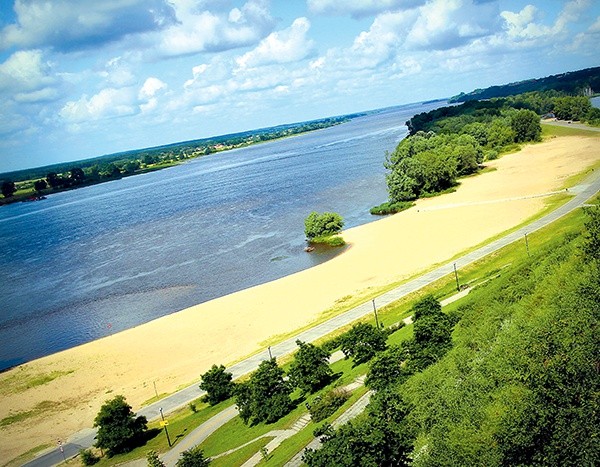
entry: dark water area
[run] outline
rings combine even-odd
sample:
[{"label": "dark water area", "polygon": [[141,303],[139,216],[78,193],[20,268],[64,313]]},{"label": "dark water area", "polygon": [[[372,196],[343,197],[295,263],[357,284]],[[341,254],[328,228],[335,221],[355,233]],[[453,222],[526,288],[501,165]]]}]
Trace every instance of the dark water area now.
[{"label": "dark water area", "polygon": [[331,254],[305,254],[304,219],[310,211],[337,211],[344,217],[347,229],[375,220],[368,209],[386,200],[384,158],[406,134],[405,121],[415,114],[444,105],[439,102],[424,105],[415,104],[387,109],[324,130],[200,158],[173,168],[52,195],[40,202],[11,204],[0,209],[0,370],[117,332],[200,303],[309,268],[330,258]]}]

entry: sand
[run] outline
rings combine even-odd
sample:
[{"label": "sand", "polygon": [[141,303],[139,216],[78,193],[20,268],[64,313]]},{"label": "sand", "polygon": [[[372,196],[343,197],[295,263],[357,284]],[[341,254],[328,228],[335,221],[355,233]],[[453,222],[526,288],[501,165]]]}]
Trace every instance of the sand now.
[{"label": "sand", "polygon": [[[36,415],[0,428],[0,460],[8,460],[41,444],[51,444],[91,425],[102,403],[117,394],[123,394],[135,409],[154,396],[154,382],[159,393],[168,393],[198,380],[200,374],[214,363],[230,363],[259,350],[267,339],[299,328],[312,322],[342,298],[409,277],[433,264],[447,260],[458,253],[523,222],[543,209],[548,198],[546,194],[563,188],[567,177],[581,172],[600,160],[600,140],[592,137],[557,137],[486,164],[495,170],[464,180],[456,192],[418,202],[416,208],[344,232],[344,237],[351,246],[341,255],[323,264],[278,280],[195,306],[126,331],[28,363],[0,375],[0,420],[11,414],[38,409]],[[25,390],[27,380],[56,371],[52,381]]]}]

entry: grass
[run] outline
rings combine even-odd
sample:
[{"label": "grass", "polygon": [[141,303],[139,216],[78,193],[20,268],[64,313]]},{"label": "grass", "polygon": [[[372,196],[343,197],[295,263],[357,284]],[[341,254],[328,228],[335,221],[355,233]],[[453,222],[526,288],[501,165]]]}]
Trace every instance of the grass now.
[{"label": "grass", "polygon": [[29,374],[24,371],[14,373],[3,381],[0,387],[0,394],[5,395],[18,393],[26,390],[47,384],[56,379],[74,372],[76,370],[69,370],[67,371],[52,371],[48,373],[33,374]]},{"label": "grass", "polygon": [[211,460],[210,467],[221,467],[238,466],[243,464],[255,454],[260,451],[260,449],[273,439],[272,437],[263,437],[248,445],[228,455]]},{"label": "grass", "polygon": [[14,423],[22,422],[28,419],[42,414],[48,412],[57,408],[62,404],[59,402],[50,401],[46,400],[39,403],[31,410],[12,413],[0,420],[0,427],[8,426]]}]

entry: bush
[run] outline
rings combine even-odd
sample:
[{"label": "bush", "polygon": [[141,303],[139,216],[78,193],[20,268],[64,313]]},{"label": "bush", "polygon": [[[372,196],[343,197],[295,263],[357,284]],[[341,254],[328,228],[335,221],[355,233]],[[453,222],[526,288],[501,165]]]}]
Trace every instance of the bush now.
[{"label": "bush", "polygon": [[386,202],[374,207],[369,210],[372,215],[385,215],[394,214],[410,208],[416,205],[414,202],[404,201],[397,202]]},{"label": "bush", "polygon": [[315,398],[309,410],[313,422],[318,422],[323,420],[331,415],[349,399],[350,395],[346,390],[338,388],[328,392],[325,395]]},{"label": "bush", "polygon": [[312,211],[305,220],[305,235],[310,240],[320,237],[325,237],[334,235],[340,233],[343,227],[344,223],[342,218],[339,214],[331,212],[325,212],[321,214]]},{"label": "bush", "polygon": [[340,247],[346,244],[343,238],[337,234],[333,236],[323,236],[315,237],[309,240],[309,244],[319,244],[328,246],[333,247]]},{"label": "bush", "polygon": [[91,466],[99,462],[100,461],[100,457],[96,455],[89,449],[85,449],[80,451],[80,457],[83,464],[83,465],[87,466]]}]

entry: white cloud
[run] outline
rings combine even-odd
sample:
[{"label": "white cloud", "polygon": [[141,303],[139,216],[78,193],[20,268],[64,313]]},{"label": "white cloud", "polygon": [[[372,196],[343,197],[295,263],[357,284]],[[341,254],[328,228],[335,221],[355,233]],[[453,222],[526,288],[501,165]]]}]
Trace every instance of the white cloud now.
[{"label": "white cloud", "polygon": [[567,3],[552,25],[541,24],[542,16],[537,8],[530,4],[526,6],[519,12],[503,11],[501,15],[505,22],[505,28],[509,36],[515,40],[532,40],[540,38],[562,35],[568,32],[570,24],[578,21],[582,14],[591,4],[590,0],[572,0]]},{"label": "white cloud", "polygon": [[410,9],[423,4],[426,0],[347,0],[343,1],[335,0],[308,0],[308,7],[314,13],[319,14],[350,15],[356,17],[360,17],[367,16],[383,12],[390,11]]},{"label": "white cloud", "polygon": [[112,88],[106,88],[90,98],[85,95],[76,101],[68,101],[58,114],[66,121],[75,123],[101,119],[135,114],[138,110],[137,102],[135,92],[132,87],[118,89]]},{"label": "white cloud", "polygon": [[264,0],[250,0],[240,8],[234,8],[228,12],[203,10],[199,12],[198,5],[192,2],[179,0],[173,3],[176,9],[178,23],[161,32],[157,47],[160,54],[164,56],[173,56],[191,54],[202,52],[217,52],[256,44],[272,30],[274,24]]},{"label": "white cloud", "polygon": [[138,96],[138,100],[144,100],[152,98],[160,91],[166,89],[167,87],[166,83],[155,77],[148,77],[139,91]]},{"label": "white cloud", "polygon": [[274,32],[260,42],[260,44],[253,50],[236,59],[238,66],[242,68],[248,68],[266,65],[276,63],[288,63],[298,61],[307,58],[313,52],[314,46],[314,42],[307,39],[306,35],[310,27],[310,22],[305,17],[295,19],[290,27],[281,31]]},{"label": "white cloud", "polygon": [[47,86],[55,83],[56,81],[50,74],[50,65],[43,61],[43,55],[41,50],[27,50],[14,52],[4,63],[0,64],[0,89],[6,89],[14,91],[35,91]]},{"label": "white cloud", "polygon": [[406,38],[407,47],[416,49],[445,50],[463,45],[477,38],[487,36],[496,32],[500,28],[497,20],[498,6],[494,3],[478,3],[471,0],[433,0],[419,8],[419,16]]},{"label": "white cloud", "polygon": [[174,22],[175,18],[173,8],[163,0],[132,0],[92,1],[70,0],[16,0],[14,6],[17,22],[6,26],[0,33],[0,48],[7,48],[12,46],[27,47],[49,46],[62,51],[68,51],[93,47],[118,40],[130,34],[145,32],[159,29]]}]

